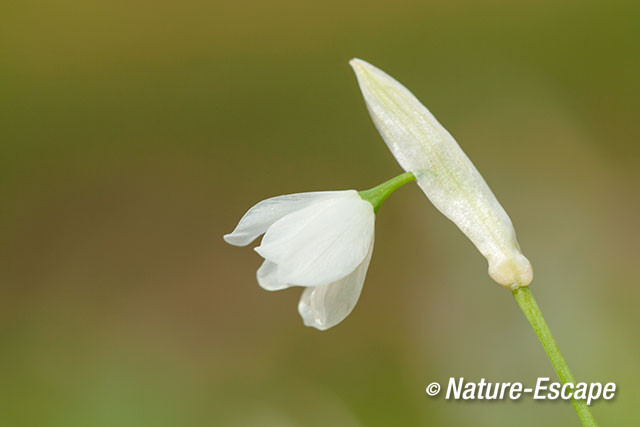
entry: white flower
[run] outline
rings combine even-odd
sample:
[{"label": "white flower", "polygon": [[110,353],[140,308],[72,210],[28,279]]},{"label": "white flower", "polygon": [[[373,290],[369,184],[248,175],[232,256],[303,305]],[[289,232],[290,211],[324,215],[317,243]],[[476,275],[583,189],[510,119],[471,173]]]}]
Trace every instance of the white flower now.
[{"label": "white flower", "polygon": [[449,133],[408,89],[381,70],[359,59],[353,59],[350,63],[354,69],[370,114],[378,130],[401,166],[415,175],[419,185],[435,207],[456,224],[488,260],[490,276],[501,285],[512,289],[529,284],[532,280],[532,267],[527,258],[522,254],[510,219],[476,168]]},{"label": "white flower", "polygon": [[273,291],[295,286],[305,287],[298,308],[305,325],[325,330],[341,322],[353,309],[359,297],[373,250],[375,213],[372,204],[362,199],[355,190],[301,193],[274,197],[260,202],[254,206],[243,216],[233,232],[224,236],[225,242],[238,246],[245,246],[264,233],[261,245],[255,249],[265,260],[257,272],[257,280],[262,288]]}]

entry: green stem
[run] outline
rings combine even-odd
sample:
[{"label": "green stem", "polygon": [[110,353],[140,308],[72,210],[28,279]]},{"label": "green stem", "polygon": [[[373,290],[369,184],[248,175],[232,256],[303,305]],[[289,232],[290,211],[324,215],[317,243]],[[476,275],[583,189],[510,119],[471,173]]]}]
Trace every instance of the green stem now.
[{"label": "green stem", "polygon": [[[525,286],[517,289],[513,291],[514,298],[530,323],[543,346],[545,351],[562,383],[571,383],[575,385],[575,381],[569,369],[567,364],[558,347],[529,288]],[[578,400],[571,398],[572,404],[580,419],[583,426],[598,426],[586,403],[584,400]]]},{"label": "green stem", "polygon": [[370,202],[373,206],[375,212],[377,212],[383,201],[392,193],[400,187],[416,179],[412,172],[406,172],[391,179],[371,189],[359,192],[361,198]]}]

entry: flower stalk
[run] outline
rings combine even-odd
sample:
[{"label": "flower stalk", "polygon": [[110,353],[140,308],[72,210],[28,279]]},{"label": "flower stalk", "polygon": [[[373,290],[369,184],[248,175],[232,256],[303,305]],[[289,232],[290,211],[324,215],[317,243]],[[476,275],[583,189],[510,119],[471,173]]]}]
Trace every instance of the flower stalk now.
[{"label": "flower stalk", "polygon": [[[528,287],[533,278],[533,270],[530,262],[523,254],[517,241],[514,228],[508,215],[478,171],[449,132],[442,126],[425,106],[402,84],[378,68],[360,59],[354,59],[350,62],[355,72],[369,112],[378,130],[394,156],[404,169],[413,173],[421,189],[438,210],[455,223],[487,259],[489,274],[497,283],[512,291],[516,301],[536,333],[562,383],[574,383],[573,377]],[[584,426],[597,426],[585,401],[572,399],[572,403]],[[368,190],[377,195],[376,189]]]},{"label": "flower stalk", "polygon": [[[552,335],[531,291],[528,287],[521,287],[512,291],[514,297],[518,305],[526,317],[539,339],[555,371],[563,384],[568,383],[576,384],[574,378]],[[571,402],[583,426],[594,427],[598,425],[584,400],[577,400],[572,397]]]},{"label": "flower stalk", "polygon": [[376,213],[383,202],[396,190],[402,186],[416,179],[413,173],[409,172],[406,172],[391,179],[371,189],[359,192],[361,198],[370,202],[373,206]]}]

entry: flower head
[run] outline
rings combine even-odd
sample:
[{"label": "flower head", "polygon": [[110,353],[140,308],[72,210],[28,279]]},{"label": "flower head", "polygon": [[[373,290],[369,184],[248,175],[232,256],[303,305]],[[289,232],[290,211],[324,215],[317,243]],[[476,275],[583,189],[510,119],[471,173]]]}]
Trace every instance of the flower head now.
[{"label": "flower head", "polygon": [[510,219],[476,168],[449,133],[408,89],[383,71],[360,59],[354,59],[350,62],[355,72],[369,112],[378,130],[401,166],[415,175],[419,185],[435,207],[456,224],[488,260],[490,276],[501,285],[511,288],[528,285],[532,279],[532,268],[527,258],[522,254]]},{"label": "flower head", "polygon": [[341,322],[353,309],[360,295],[373,249],[375,216],[373,204],[365,200],[354,190],[343,191],[313,192],[279,196],[264,200],[255,205],[243,216],[233,232],[224,236],[225,242],[238,246],[245,246],[264,233],[261,245],[255,249],[265,260],[257,272],[258,283],[266,290],[274,291],[296,286],[306,287],[297,307],[305,325],[325,330]]}]

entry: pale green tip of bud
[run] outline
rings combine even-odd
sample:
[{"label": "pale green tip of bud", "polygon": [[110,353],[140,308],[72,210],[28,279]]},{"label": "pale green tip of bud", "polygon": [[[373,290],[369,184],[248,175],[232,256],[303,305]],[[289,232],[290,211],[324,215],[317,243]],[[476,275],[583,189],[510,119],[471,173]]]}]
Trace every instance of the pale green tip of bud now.
[{"label": "pale green tip of bud", "polygon": [[435,207],[456,224],[488,260],[490,276],[504,287],[511,289],[529,285],[533,277],[531,264],[521,252],[510,219],[478,171],[450,134],[407,88],[383,71],[360,59],[353,59],[349,62],[355,72],[369,112],[375,125],[398,162],[405,170],[414,174],[420,187]]},{"label": "pale green tip of bud", "polygon": [[527,286],[533,281],[533,270],[530,262],[524,255],[518,252],[513,255],[513,257],[497,262],[493,262],[489,261],[489,274],[491,278],[501,285],[512,290],[516,289],[523,286]]}]

